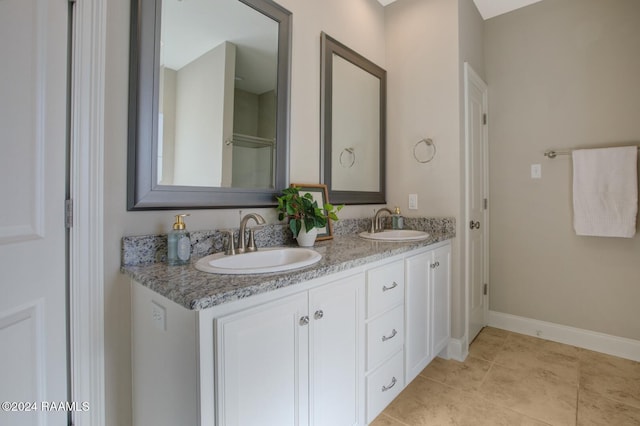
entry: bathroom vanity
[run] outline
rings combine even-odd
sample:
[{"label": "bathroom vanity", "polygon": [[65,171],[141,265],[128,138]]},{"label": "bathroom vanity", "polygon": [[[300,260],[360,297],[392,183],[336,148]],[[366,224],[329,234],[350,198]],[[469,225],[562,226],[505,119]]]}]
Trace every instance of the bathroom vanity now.
[{"label": "bathroom vanity", "polygon": [[323,257],[320,262],[303,269],[279,273],[251,275],[217,275],[198,271],[192,266],[168,267],[163,264],[123,267],[132,279],[133,424],[174,425],[365,425],[371,422],[438,353],[446,357],[450,334],[450,263],[452,234],[442,233],[423,241],[405,242],[371,242],[354,235],[337,236],[334,240],[317,244],[315,248]]}]

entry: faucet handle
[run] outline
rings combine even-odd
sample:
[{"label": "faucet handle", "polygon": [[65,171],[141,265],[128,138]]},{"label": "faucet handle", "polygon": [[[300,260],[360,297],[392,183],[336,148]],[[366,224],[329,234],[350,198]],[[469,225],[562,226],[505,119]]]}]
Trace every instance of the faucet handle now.
[{"label": "faucet handle", "polygon": [[254,229],[249,229],[249,239],[247,245],[245,249],[246,252],[253,252],[258,250],[258,249],[255,243],[254,233]]},{"label": "faucet handle", "polygon": [[237,254],[235,247],[234,234],[234,230],[232,229],[227,229],[221,231],[228,235],[225,253],[225,255],[233,255]]}]

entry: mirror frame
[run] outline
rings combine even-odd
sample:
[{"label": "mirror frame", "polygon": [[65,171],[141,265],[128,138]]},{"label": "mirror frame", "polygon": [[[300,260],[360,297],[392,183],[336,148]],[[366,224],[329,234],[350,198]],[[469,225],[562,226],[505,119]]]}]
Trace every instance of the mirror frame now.
[{"label": "mirror frame", "polygon": [[127,175],[127,210],[155,210],[185,208],[225,208],[274,206],[276,197],[282,188],[288,187],[289,163],[289,141],[291,46],[291,35],[292,13],[270,0],[238,0],[277,22],[279,30],[278,45],[277,111],[276,134],[276,158],[275,187],[271,189],[255,189],[158,185],[157,180],[157,163],[158,107],[160,74],[159,63],[162,0],[132,0],[131,9],[129,104]]},{"label": "mirror frame", "polygon": [[[322,32],[321,37],[321,150],[321,164],[322,182],[327,185],[331,203],[340,204],[386,204],[386,163],[385,159],[386,147],[386,71],[377,65],[333,38]],[[332,180],[332,118],[333,110],[332,99],[333,77],[333,57],[334,53],[365,71],[380,79],[380,107],[379,156],[380,160],[379,169],[379,191],[358,191],[332,190],[331,184]]]}]

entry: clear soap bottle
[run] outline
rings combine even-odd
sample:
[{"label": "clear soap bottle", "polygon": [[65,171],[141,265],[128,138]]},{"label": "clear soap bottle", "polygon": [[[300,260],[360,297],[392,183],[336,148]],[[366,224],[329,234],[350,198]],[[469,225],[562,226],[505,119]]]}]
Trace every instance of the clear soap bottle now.
[{"label": "clear soap bottle", "polygon": [[189,263],[191,251],[190,233],[186,229],[186,225],[183,220],[183,217],[188,216],[188,214],[175,215],[176,221],[173,225],[172,230],[168,233],[167,240],[167,261],[168,265],[184,265]]},{"label": "clear soap bottle", "polygon": [[392,215],[392,229],[403,229],[403,218],[400,211],[399,207],[395,207],[394,213]]}]

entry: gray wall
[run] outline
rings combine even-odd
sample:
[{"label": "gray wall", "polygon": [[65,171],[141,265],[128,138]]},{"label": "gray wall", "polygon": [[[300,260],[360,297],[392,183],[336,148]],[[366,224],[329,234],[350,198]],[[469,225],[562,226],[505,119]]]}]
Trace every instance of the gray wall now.
[{"label": "gray wall", "polygon": [[[463,242],[460,225],[463,214],[462,193],[464,127],[463,78],[463,62],[470,61],[479,73],[483,76],[483,22],[472,0],[401,0],[386,7],[386,25],[388,86],[387,181],[389,195],[388,201],[391,206],[398,205],[406,216],[455,216],[458,222],[457,235],[452,247],[452,335],[456,338],[464,338],[466,317],[461,263]],[[436,156],[428,164],[418,163],[413,156],[414,145],[423,138],[432,138],[437,148]],[[418,195],[419,210],[408,210],[408,196],[411,192]]]},{"label": "gray wall", "polygon": [[[489,107],[491,235],[490,310],[576,327],[640,340],[640,235],[632,239],[579,237],[573,233],[571,199],[572,164],[569,155],[548,160],[543,155],[545,149],[606,146],[640,141],[640,2],[636,0],[546,0],[528,7],[485,21],[486,78],[489,85]],[[542,180],[530,180],[530,164],[542,163]]]}]

